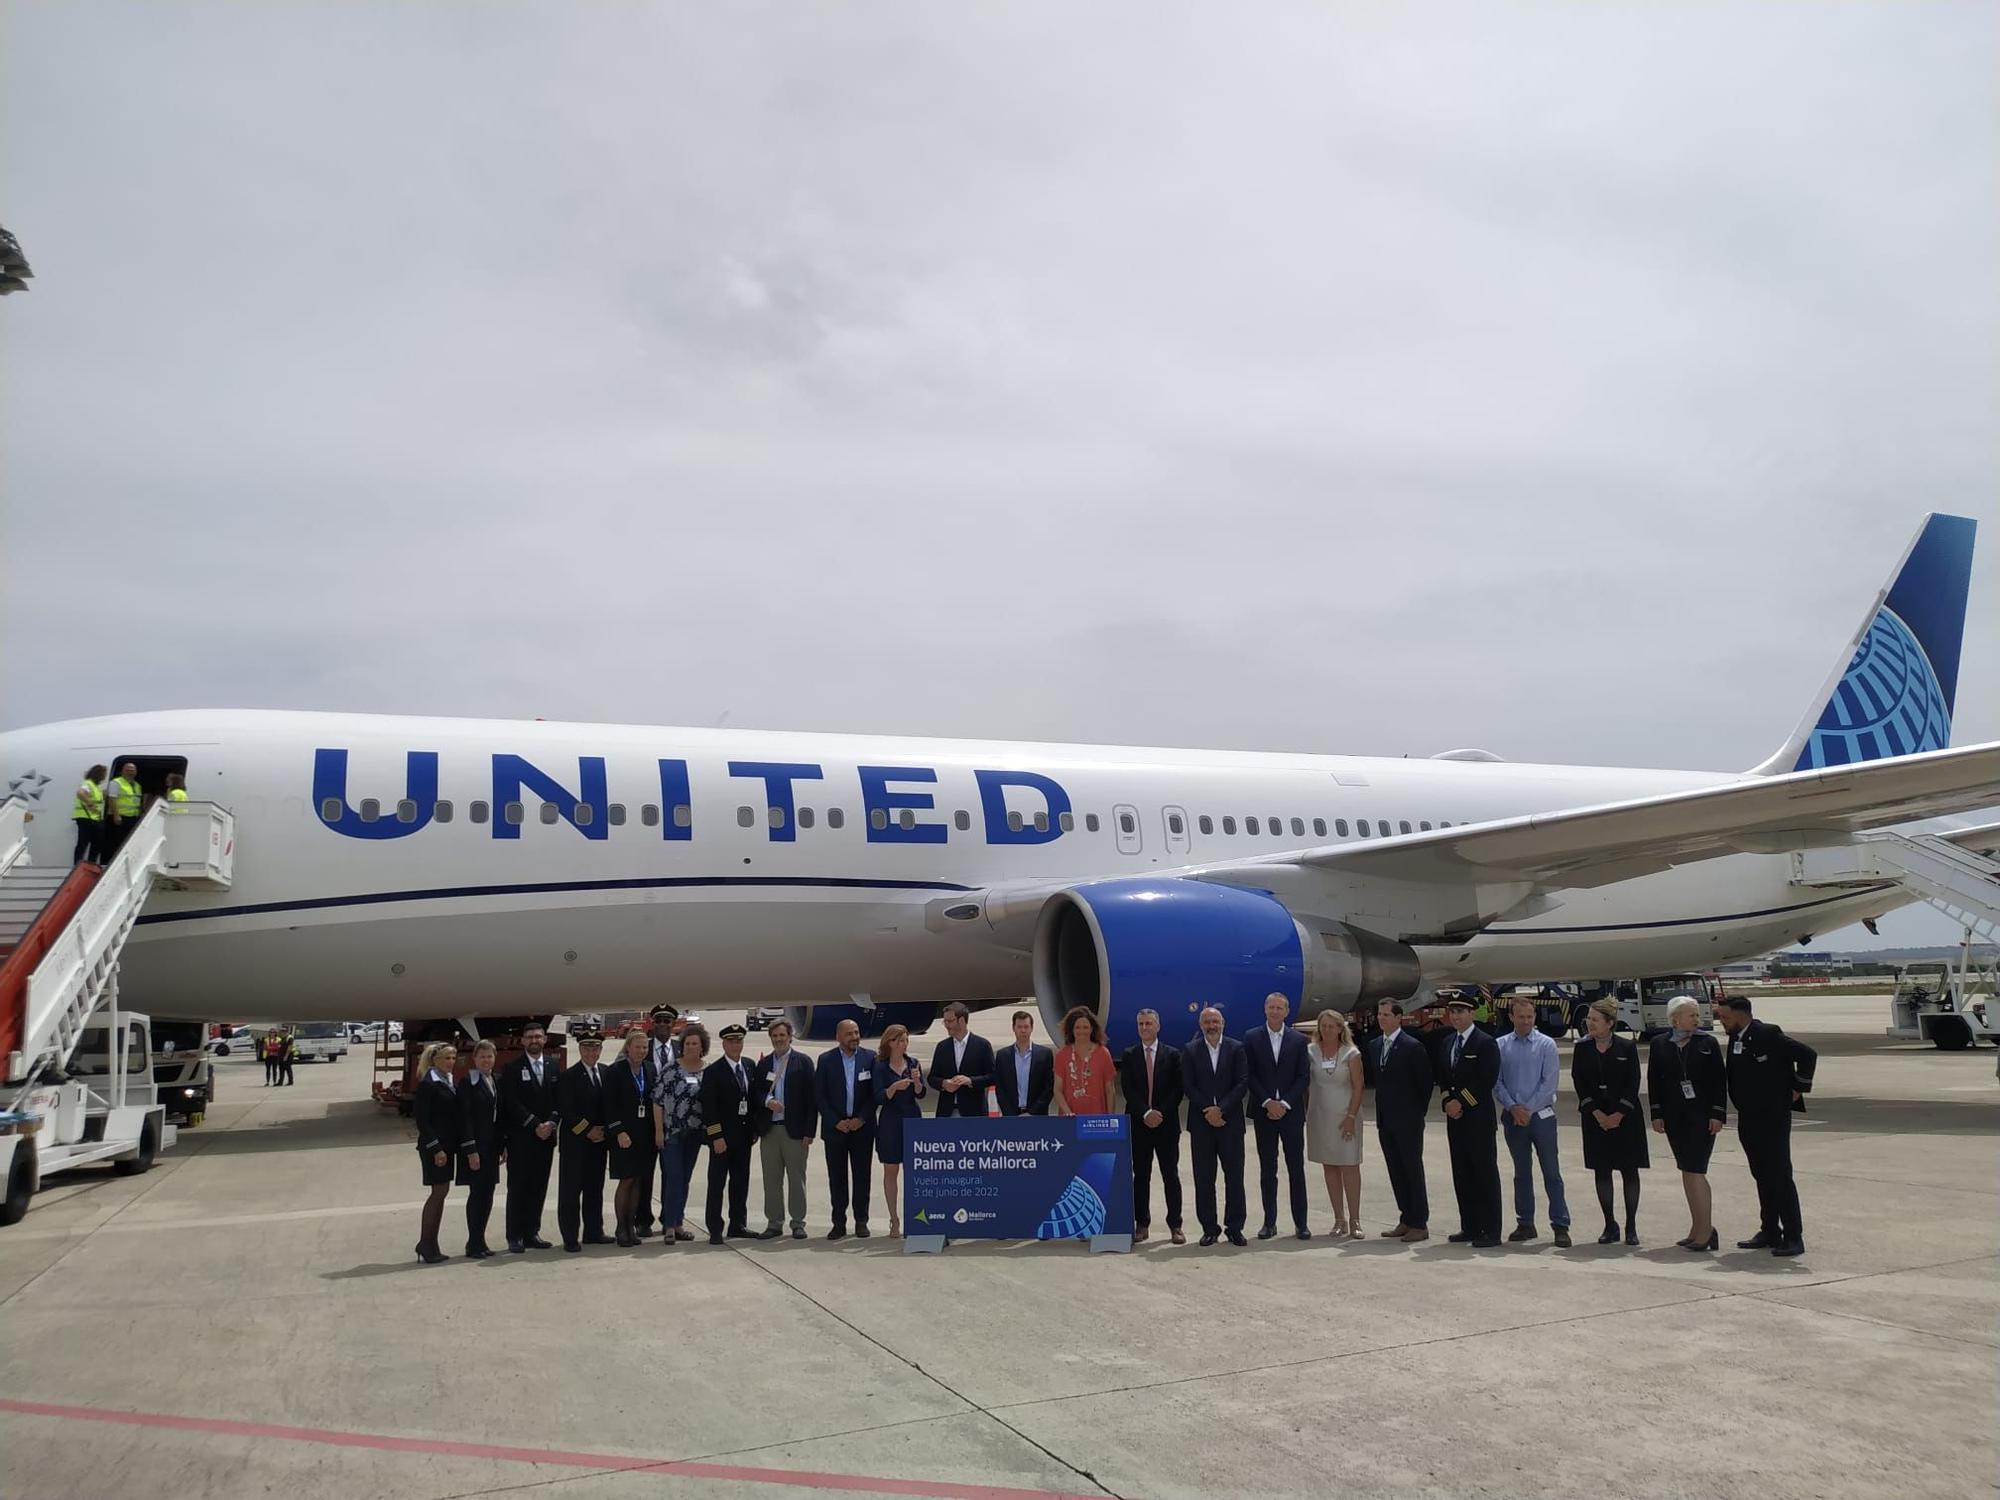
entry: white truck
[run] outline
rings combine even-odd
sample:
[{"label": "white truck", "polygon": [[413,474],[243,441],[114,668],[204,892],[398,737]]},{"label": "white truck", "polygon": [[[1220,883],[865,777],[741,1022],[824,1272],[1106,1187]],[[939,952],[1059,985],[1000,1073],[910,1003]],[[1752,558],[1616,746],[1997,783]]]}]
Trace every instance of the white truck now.
[{"label": "white truck", "polygon": [[1891,1022],[1885,1034],[1898,1040],[1931,1041],[1939,1050],[1963,1050],[1983,1040],[2000,1043],[2000,1013],[1994,1009],[1992,974],[1982,976],[1966,962],[1956,968],[1943,960],[1913,962],[1899,968],[1891,1001]]},{"label": "white truck", "polygon": [[17,1222],[26,1212],[33,1195],[48,1174],[108,1160],[119,1174],[132,1175],[148,1171],[158,1152],[174,1145],[176,1134],[157,1098],[153,1075],[150,1020],[145,1015],[110,1010],[88,1021],[66,1067],[46,1069],[0,1116],[0,1180],[6,1187],[0,1202],[0,1226]]},{"label": "white truck", "polygon": [[333,1061],[346,1055],[350,1047],[346,1023],[328,1021],[300,1023],[292,1030],[296,1060],[300,1062]]}]

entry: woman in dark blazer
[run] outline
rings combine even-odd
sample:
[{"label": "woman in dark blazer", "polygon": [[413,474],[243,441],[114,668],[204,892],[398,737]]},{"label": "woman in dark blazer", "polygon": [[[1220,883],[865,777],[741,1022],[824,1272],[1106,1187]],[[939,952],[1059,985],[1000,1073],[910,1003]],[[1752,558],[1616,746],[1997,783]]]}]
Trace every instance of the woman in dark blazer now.
[{"label": "woman in dark blazer", "polygon": [[641,1243],[634,1227],[640,1194],[649,1190],[652,1173],[658,1158],[654,1145],[653,1096],[658,1079],[650,1056],[651,1044],[646,1032],[634,1028],[625,1035],[622,1059],[605,1070],[603,1091],[607,1125],[609,1174],[617,1183],[614,1201],[617,1245],[631,1247]]},{"label": "woman in dark blazer", "polygon": [[1588,1035],[1573,1050],[1572,1082],[1581,1113],[1585,1164],[1595,1175],[1596,1192],[1606,1223],[1598,1244],[1614,1244],[1621,1238],[1614,1210],[1613,1172],[1623,1177],[1625,1209],[1624,1242],[1637,1247],[1636,1213],[1640,1192],[1638,1171],[1649,1165],[1647,1130],[1641,1104],[1641,1072],[1636,1042],[1613,1034],[1618,1005],[1611,999],[1592,1004],[1586,1024]]},{"label": "woman in dark blazer", "polygon": [[449,1041],[430,1044],[421,1056],[418,1070],[419,1080],[411,1103],[423,1184],[430,1191],[421,1211],[420,1237],[414,1252],[427,1265],[448,1260],[437,1244],[446,1199],[452,1182],[462,1122],[453,1072],[458,1052]]},{"label": "woman in dark blazer", "polygon": [[1719,1044],[1699,1028],[1699,1002],[1683,995],[1669,1007],[1670,1030],[1653,1041],[1647,1070],[1652,1129],[1666,1136],[1680,1172],[1691,1215],[1691,1231],[1677,1244],[1690,1251],[1714,1251],[1720,1243],[1712,1224],[1712,1192],[1705,1176],[1715,1140],[1727,1120],[1726,1064]]},{"label": "woman in dark blazer", "polygon": [[482,1040],[472,1050],[472,1065],[458,1091],[461,1114],[461,1138],[458,1149],[457,1184],[469,1188],[466,1203],[467,1235],[465,1257],[482,1260],[494,1254],[485,1244],[485,1234],[499,1177],[503,1143],[498,1122],[499,1106],[495,1076],[496,1049],[494,1042]]}]

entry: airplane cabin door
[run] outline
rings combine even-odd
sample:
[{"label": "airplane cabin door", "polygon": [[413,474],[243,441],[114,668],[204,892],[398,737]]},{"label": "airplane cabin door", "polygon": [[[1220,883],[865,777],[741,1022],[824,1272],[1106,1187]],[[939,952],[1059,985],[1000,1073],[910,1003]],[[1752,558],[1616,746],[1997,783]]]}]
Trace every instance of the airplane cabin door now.
[{"label": "airplane cabin door", "polygon": [[1136,807],[1122,804],[1116,806],[1113,813],[1116,842],[1120,853],[1134,856],[1142,851],[1143,839]]},{"label": "airplane cabin door", "polygon": [[1191,852],[1191,838],[1188,820],[1184,809],[1177,806],[1166,806],[1162,813],[1166,850],[1170,857],[1187,857]]}]

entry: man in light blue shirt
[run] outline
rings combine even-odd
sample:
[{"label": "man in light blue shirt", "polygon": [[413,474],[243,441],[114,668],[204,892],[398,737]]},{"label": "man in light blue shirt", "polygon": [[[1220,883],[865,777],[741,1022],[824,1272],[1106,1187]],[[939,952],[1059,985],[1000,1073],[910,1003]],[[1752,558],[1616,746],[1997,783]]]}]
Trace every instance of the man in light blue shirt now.
[{"label": "man in light blue shirt", "polygon": [[1537,1238],[1533,1158],[1539,1158],[1556,1246],[1568,1248],[1570,1218],[1559,1167],[1555,1103],[1561,1068],[1555,1040],[1536,1029],[1536,1003],[1528,998],[1515,998],[1510,1007],[1513,1030],[1499,1038],[1500,1074],[1493,1094],[1501,1114],[1504,1137],[1513,1160],[1517,1227],[1507,1238],[1516,1244]]}]

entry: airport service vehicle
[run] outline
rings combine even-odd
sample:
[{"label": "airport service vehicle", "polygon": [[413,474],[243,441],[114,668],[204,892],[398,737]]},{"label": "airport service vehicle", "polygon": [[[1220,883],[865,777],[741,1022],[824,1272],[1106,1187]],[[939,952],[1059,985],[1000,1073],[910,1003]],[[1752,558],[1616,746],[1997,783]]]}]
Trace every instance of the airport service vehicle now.
[{"label": "airport service vehicle", "polygon": [[1700,1030],[1713,1029],[1713,1004],[1721,994],[1714,979],[1703,974],[1683,974],[1619,982],[1616,987],[1620,1024],[1642,1039],[1651,1039],[1670,1029],[1669,1009],[1674,1001],[1684,996],[1696,999],[1700,1007]]},{"label": "airport service vehicle", "polygon": [[296,1024],[293,1028],[295,1055],[298,1062],[331,1062],[346,1055],[349,1049],[346,1025],[339,1022],[309,1021]]},{"label": "airport service vehicle", "polygon": [[26,1212],[33,1194],[49,1174],[108,1160],[117,1173],[132,1175],[149,1170],[158,1152],[174,1145],[176,1134],[156,1096],[151,1067],[150,1023],[146,1016],[112,1009],[85,1026],[66,1067],[52,1067],[0,1112],[0,1182],[5,1182],[5,1196],[0,1201],[0,1225],[16,1223]]},{"label": "airport service vehicle", "polygon": [[1919,961],[1899,967],[1891,1000],[1891,1022],[1885,1034],[1898,1040],[1930,1040],[1939,1050],[1962,1050],[1984,1040],[2000,1043],[2000,1027],[1997,1020],[1993,970],[1981,975],[1966,962],[1956,969],[1945,961]]},{"label": "airport service vehicle", "polygon": [[159,1021],[152,1023],[151,1033],[153,1078],[156,1096],[169,1121],[199,1127],[214,1096],[214,1062],[203,1046],[203,1024],[194,1022]]},{"label": "airport service vehicle", "polygon": [[225,1058],[235,1055],[256,1055],[259,1039],[250,1028],[225,1023],[212,1026],[212,1033],[203,1044],[204,1050],[216,1057]]},{"label": "airport service vehicle", "polygon": [[[1236,1034],[1259,1023],[1266,994],[1283,994],[1297,1020],[1445,985],[1694,972],[1924,900],[1992,901],[1991,860],[1897,825],[2000,803],[2000,743],[1949,749],[1975,530],[1968,518],[1927,517],[1791,734],[1769,759],[1743,773],[1511,764],[1481,751],[1385,758],[419,717],[216,710],[119,715],[0,733],[0,781],[31,809],[55,808],[80,764],[133,761],[142,781],[180,771],[256,852],[233,881],[155,891],[120,958],[133,1001],[154,1014],[468,1018],[785,1004],[803,1040],[828,1039],[841,1019],[925,1030],[945,1000],[1011,1005],[1031,993],[1050,1028],[1076,1004],[1098,1015],[1114,1048],[1133,1041],[1138,1008],[1157,1009],[1169,1045],[1194,1036],[1196,1000],[1218,1003]],[[58,808],[28,830],[37,861],[66,861],[70,831]]]}]

